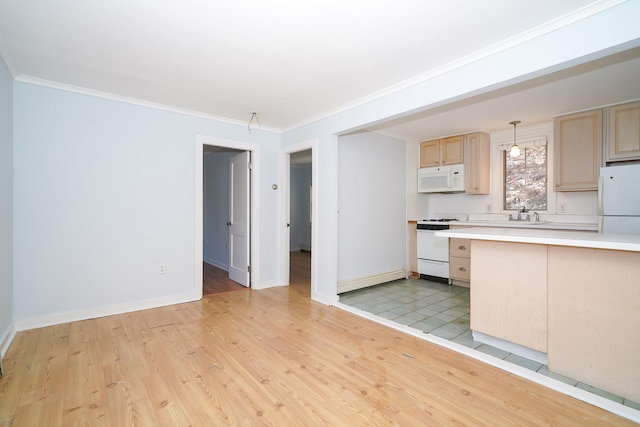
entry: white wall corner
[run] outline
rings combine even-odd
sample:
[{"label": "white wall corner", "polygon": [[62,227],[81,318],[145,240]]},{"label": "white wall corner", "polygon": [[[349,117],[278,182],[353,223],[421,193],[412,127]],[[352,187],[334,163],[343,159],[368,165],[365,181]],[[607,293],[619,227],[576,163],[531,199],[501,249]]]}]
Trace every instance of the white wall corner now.
[{"label": "white wall corner", "polygon": [[16,334],[16,327],[15,323],[11,323],[8,327],[3,333],[0,340],[0,361],[5,356]]}]

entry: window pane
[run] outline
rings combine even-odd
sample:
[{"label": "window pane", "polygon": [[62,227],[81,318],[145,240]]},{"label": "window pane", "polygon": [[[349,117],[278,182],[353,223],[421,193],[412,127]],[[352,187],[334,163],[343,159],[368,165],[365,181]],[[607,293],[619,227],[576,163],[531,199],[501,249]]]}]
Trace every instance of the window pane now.
[{"label": "window pane", "polygon": [[504,155],[505,174],[504,191],[504,210],[515,210],[524,207],[528,210],[547,210],[547,146],[523,148],[519,157],[513,158],[506,151]]}]

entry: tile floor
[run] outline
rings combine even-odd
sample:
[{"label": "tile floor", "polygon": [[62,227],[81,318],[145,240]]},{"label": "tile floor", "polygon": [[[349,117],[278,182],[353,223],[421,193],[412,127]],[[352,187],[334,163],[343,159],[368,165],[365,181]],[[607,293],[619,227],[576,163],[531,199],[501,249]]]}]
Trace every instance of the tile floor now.
[{"label": "tile floor", "polygon": [[341,294],[338,301],[345,304],[393,321],[474,349],[518,365],[633,408],[640,411],[640,404],[549,371],[545,365],[473,340],[469,324],[470,314],[469,289],[422,279],[399,280]]}]

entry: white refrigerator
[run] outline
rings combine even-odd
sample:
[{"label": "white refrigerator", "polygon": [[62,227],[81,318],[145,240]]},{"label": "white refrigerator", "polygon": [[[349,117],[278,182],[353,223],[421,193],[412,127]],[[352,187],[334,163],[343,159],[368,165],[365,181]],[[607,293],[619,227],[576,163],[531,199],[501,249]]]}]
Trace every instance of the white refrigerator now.
[{"label": "white refrigerator", "polygon": [[640,235],[640,164],[630,164],[617,166],[601,167],[598,189],[599,231],[605,233],[635,235]]}]

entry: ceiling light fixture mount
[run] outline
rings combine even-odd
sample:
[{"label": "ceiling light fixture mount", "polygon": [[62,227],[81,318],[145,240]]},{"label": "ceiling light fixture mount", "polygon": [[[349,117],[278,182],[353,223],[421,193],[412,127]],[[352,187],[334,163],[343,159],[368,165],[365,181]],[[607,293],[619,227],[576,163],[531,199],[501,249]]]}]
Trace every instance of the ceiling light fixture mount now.
[{"label": "ceiling light fixture mount", "polygon": [[252,131],[252,129],[251,127],[254,121],[261,127],[261,126],[258,115],[260,113],[256,112],[251,112],[250,118],[248,124],[248,131],[251,135]]},{"label": "ceiling light fixture mount", "polygon": [[511,121],[509,124],[513,125],[514,129],[514,134],[513,145],[510,150],[510,156],[513,157],[518,157],[520,154],[520,149],[517,144],[516,141],[516,126],[522,122],[518,120],[515,121]]}]

